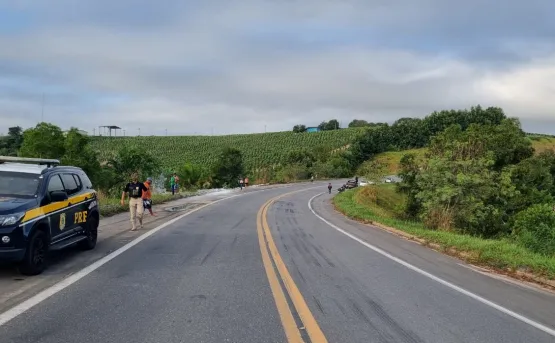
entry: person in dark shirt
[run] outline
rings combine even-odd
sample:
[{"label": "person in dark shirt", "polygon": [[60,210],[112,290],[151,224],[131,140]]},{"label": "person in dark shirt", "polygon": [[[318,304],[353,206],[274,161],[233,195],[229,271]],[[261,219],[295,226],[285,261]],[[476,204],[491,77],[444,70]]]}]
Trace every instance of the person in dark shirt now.
[{"label": "person in dark shirt", "polygon": [[126,194],[129,198],[130,218],[132,226],[131,231],[135,231],[137,229],[136,224],[136,219],[138,219],[141,230],[143,226],[143,217],[144,209],[142,197],[143,193],[149,190],[147,188],[143,183],[138,181],[138,173],[133,173],[131,177],[132,181],[126,184],[123,190],[121,200],[121,205],[124,206],[125,204],[125,200]]}]

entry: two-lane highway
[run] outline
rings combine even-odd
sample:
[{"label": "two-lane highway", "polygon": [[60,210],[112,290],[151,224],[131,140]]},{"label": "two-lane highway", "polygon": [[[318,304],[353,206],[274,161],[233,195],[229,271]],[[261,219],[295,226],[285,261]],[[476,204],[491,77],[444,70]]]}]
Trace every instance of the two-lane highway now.
[{"label": "two-lane highway", "polygon": [[0,342],[200,342],[471,342],[555,342],[555,298],[552,294],[501,281],[481,274],[461,265],[458,261],[381,231],[348,220],[335,213],[329,204],[330,194],[317,195],[326,190],[326,183],[317,183],[257,192],[214,203],[152,231],[114,253],[113,257],[75,274],[73,281],[59,284],[49,291],[30,300],[33,305],[20,315],[17,308],[0,315],[10,319],[0,326]]}]

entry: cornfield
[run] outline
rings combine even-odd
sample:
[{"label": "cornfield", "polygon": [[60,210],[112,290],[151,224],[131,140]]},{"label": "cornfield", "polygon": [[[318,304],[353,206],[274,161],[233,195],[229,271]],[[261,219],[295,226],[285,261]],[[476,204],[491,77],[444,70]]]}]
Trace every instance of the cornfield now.
[{"label": "cornfield", "polygon": [[210,167],[214,165],[221,151],[226,147],[238,148],[243,153],[244,165],[247,170],[270,167],[284,162],[289,152],[293,150],[318,148],[336,152],[349,145],[358,136],[365,131],[361,128],[350,128],[338,130],[309,133],[277,132],[269,133],[245,134],[218,136],[156,136],[134,137],[92,137],[91,145],[102,162],[111,158],[121,147],[138,148],[154,155],[161,163],[164,168],[174,168],[186,163],[196,164]]}]

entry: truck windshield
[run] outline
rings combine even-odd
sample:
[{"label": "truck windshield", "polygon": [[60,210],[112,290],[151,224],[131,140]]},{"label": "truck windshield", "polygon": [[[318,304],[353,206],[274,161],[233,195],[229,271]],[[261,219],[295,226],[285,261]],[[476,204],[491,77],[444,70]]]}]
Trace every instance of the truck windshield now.
[{"label": "truck windshield", "polygon": [[10,172],[6,172],[0,171],[0,196],[5,197],[33,197],[36,195],[40,181],[40,175],[27,173]]}]

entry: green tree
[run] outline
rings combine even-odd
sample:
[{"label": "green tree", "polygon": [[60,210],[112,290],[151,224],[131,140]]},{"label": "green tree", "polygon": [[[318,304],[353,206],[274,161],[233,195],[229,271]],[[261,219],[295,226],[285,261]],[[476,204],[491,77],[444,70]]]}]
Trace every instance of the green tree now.
[{"label": "green tree", "polygon": [[555,256],[555,213],[554,209],[555,205],[552,203],[536,204],[519,213],[516,218],[513,234],[519,244],[535,252],[550,256]]},{"label": "green tree", "polygon": [[17,127],[10,127],[8,130],[8,143],[11,149],[18,150],[21,146],[23,142],[23,131],[21,127],[19,126],[15,126]]},{"label": "green tree", "polygon": [[366,120],[353,119],[348,125],[349,128],[356,127],[366,127],[370,126],[370,122],[369,124]]},{"label": "green tree", "polygon": [[432,139],[429,150],[429,154],[434,155],[440,155],[450,151],[453,159],[484,156],[490,150],[493,154],[494,166],[496,170],[500,171],[504,166],[516,164],[525,159],[533,156],[533,148],[530,141],[520,127],[520,123],[515,119],[505,119],[498,125],[485,125],[471,124],[465,132],[460,124],[455,124],[452,125]]},{"label": "green tree", "polygon": [[391,127],[387,125],[383,126],[379,126],[375,128],[366,130],[366,133],[357,138],[351,146],[350,150],[353,155],[353,161],[355,165],[359,165],[363,162],[370,159],[377,154],[386,151],[392,144],[392,135]]},{"label": "green tree", "polygon": [[[475,125],[476,131],[481,131],[478,137],[488,137],[487,141],[487,149],[494,152],[495,160],[495,167],[499,170],[507,165],[514,164],[533,156],[534,152],[531,141],[526,136],[521,127],[519,120],[515,118],[505,119],[498,125],[483,125],[481,126]],[[491,133],[488,135],[488,130]]]},{"label": "green tree", "polygon": [[295,125],[293,128],[293,132],[297,133],[301,133],[306,131],[307,130],[306,126],[301,124],[302,125]]},{"label": "green tree", "polygon": [[243,157],[241,151],[234,148],[228,147],[223,150],[214,168],[214,182],[217,187],[229,186],[233,187],[236,185],[239,178],[244,176]]},{"label": "green tree", "polygon": [[484,111],[481,106],[479,105],[470,108],[472,109],[467,113],[468,119],[468,123],[470,124],[472,123],[486,125],[498,125],[507,118],[502,109],[498,107],[489,107]]},{"label": "green tree", "polygon": [[377,182],[381,182],[382,180],[387,174],[388,169],[386,164],[381,161],[372,159],[374,160],[369,160],[364,162],[357,170],[357,174],[366,178],[367,180]]},{"label": "green tree", "polygon": [[554,180],[551,171],[551,165],[541,157],[532,157],[522,161],[510,169],[511,173],[511,179],[516,188],[519,192],[519,195],[512,204],[515,211],[519,211],[534,204],[541,203],[550,203],[554,201],[552,194],[552,190],[554,185]]},{"label": "green tree", "polygon": [[431,158],[425,169],[417,176],[416,183],[419,191],[415,196],[422,205],[420,217],[428,227],[435,229],[459,229],[465,232],[485,236],[493,236],[502,231],[503,213],[490,200],[512,191],[510,180],[502,179],[498,173],[491,169],[494,163],[492,153],[488,156],[470,159],[452,159],[449,155]]},{"label": "green tree", "polygon": [[116,176],[118,183],[122,183],[128,181],[133,172],[138,172],[142,179],[153,175],[161,170],[161,167],[157,159],[152,155],[146,151],[135,148],[130,148],[124,147],[118,151],[116,155],[108,161],[108,165],[112,168],[113,172]]},{"label": "green tree", "polygon": [[471,124],[465,132],[460,124],[452,125],[432,139],[428,155],[429,160],[420,167],[407,160],[402,173],[405,180],[399,189],[415,198],[421,219],[431,228],[461,229],[465,232],[489,237],[507,233],[510,229],[514,212],[541,199],[548,199],[549,192],[540,188],[549,189],[552,183],[547,167],[540,168],[541,164],[533,160],[516,165],[530,154],[528,148],[529,142],[521,133],[518,123],[511,120],[503,120],[501,124],[496,126]]},{"label": "green tree", "polygon": [[42,122],[42,123],[37,124],[35,128],[25,130],[23,134],[23,142],[19,151],[19,155],[22,157],[49,158],[58,159],[62,158],[65,152],[64,135],[62,131],[59,127],[52,124]]},{"label": "green tree", "polygon": [[326,162],[331,156],[330,149],[328,148],[324,145],[319,145],[310,150],[312,151],[311,152],[314,156],[316,160],[322,162]]},{"label": "green tree", "polygon": [[277,182],[285,183],[297,180],[307,179],[309,176],[309,172],[304,164],[294,163],[293,164],[289,164],[282,166],[277,170],[275,178]]},{"label": "green tree", "polygon": [[288,153],[287,160],[286,160],[288,164],[299,164],[305,166],[306,168],[310,168],[316,160],[316,158],[313,153],[303,149],[304,150],[294,150]]},{"label": "green tree", "polygon": [[208,181],[207,178],[206,172],[202,166],[191,164],[193,163],[186,163],[178,169],[177,174],[180,178],[180,182],[183,186],[187,188],[189,187],[200,186],[204,181]]},{"label": "green tree", "polygon": [[7,136],[0,137],[0,155],[9,156],[17,156],[18,151],[22,145],[23,139],[22,127],[16,126],[18,127],[9,127]]},{"label": "green tree", "polygon": [[333,119],[329,121],[325,121],[321,122],[318,128],[323,131],[328,131],[340,129],[340,125],[338,121],[339,120]]},{"label": "green tree", "polygon": [[65,165],[76,166],[82,168],[87,174],[95,186],[99,183],[100,179],[99,170],[100,172],[100,164],[96,157],[95,153],[90,146],[89,141],[89,137],[81,134],[77,128],[71,128],[66,134],[63,142],[64,144],[64,154],[60,162]]},{"label": "green tree", "polygon": [[554,180],[554,184],[551,190],[551,194],[555,197],[555,150],[548,150],[541,153],[537,156],[538,158],[543,160],[545,164],[549,167],[549,170],[553,180]]},{"label": "green tree", "polygon": [[422,119],[416,118],[401,118],[394,123],[391,128],[393,139],[393,143],[397,148],[402,150],[423,147],[429,143],[429,134]]},{"label": "green tree", "polygon": [[397,184],[397,191],[406,195],[407,197],[405,212],[409,217],[414,218],[417,216],[421,209],[421,203],[417,196],[417,194],[421,191],[416,182],[420,172],[420,167],[415,154],[410,153],[403,156],[400,161],[400,168],[399,177],[403,180]]}]

